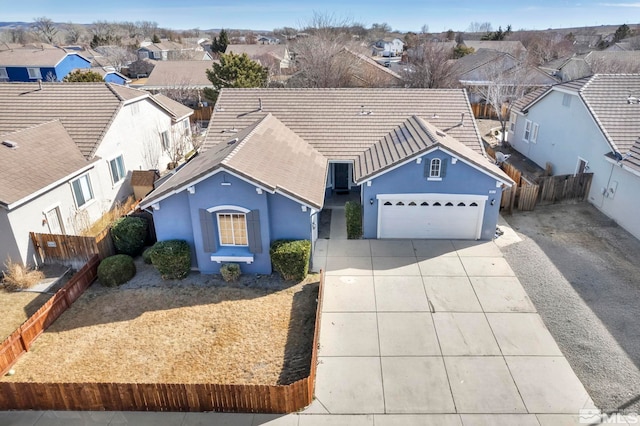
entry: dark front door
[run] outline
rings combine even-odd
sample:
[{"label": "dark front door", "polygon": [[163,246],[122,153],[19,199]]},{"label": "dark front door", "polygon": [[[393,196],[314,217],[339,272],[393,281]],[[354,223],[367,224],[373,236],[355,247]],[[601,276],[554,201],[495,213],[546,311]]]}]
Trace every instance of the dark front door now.
[{"label": "dark front door", "polygon": [[335,188],[336,192],[344,192],[349,190],[349,177],[348,172],[349,168],[347,163],[335,163],[334,166],[334,170]]}]

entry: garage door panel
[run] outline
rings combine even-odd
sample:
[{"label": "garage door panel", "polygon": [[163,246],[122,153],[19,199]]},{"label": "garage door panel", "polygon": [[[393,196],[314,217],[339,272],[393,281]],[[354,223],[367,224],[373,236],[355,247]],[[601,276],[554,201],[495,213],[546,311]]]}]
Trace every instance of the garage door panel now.
[{"label": "garage door panel", "polygon": [[480,233],[486,197],[466,195],[442,194],[435,194],[430,197],[424,193],[418,196],[412,195],[381,195],[379,206],[379,238],[421,238],[444,239],[477,239]]}]

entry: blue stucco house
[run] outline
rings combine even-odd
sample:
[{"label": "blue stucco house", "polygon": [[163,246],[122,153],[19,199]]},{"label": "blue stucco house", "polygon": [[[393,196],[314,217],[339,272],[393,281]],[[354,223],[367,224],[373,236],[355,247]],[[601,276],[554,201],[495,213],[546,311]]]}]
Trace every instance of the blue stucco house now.
[{"label": "blue stucco house", "polygon": [[61,48],[44,46],[40,48],[32,47],[16,48],[0,51],[0,82],[27,82],[40,80],[47,81],[60,81],[74,69],[87,69],[91,66],[90,61],[76,52],[70,51]]},{"label": "blue stucco house", "polygon": [[218,98],[201,153],[143,199],[140,206],[152,210],[158,240],[185,239],[192,245],[195,267],[203,273],[217,273],[224,262],[239,262],[244,273],[271,273],[269,246],[276,239],[309,239],[314,245],[317,238],[318,218],[327,198],[340,193],[356,193],[363,206],[363,238],[415,238],[488,240],[494,237],[503,188],[511,186],[512,180],[486,157],[465,90],[394,89],[224,89]]}]

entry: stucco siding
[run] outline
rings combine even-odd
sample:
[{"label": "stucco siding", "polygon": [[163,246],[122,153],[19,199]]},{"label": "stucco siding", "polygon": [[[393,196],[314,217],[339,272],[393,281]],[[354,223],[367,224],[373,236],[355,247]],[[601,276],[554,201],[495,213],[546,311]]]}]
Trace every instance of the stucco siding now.
[{"label": "stucco siding", "polygon": [[310,208],[303,212],[300,204],[279,194],[268,194],[268,200],[270,215],[271,236],[272,240],[283,239],[302,239],[311,240],[311,213]]},{"label": "stucco siding", "polygon": [[23,261],[22,256],[18,248],[16,240],[8,216],[8,212],[4,209],[0,208],[0,235],[2,235],[2,239],[0,242],[0,270],[4,270],[4,262],[9,258],[15,261]]},{"label": "stucco siding", "polygon": [[[378,210],[378,201],[375,197],[379,194],[402,194],[425,193],[452,194],[475,194],[489,197],[485,206],[481,239],[492,239],[495,234],[495,229],[497,221],[502,190],[496,187],[496,179],[491,177],[459,160],[453,165],[451,156],[440,150],[422,156],[422,163],[418,165],[415,160],[373,179],[371,186],[362,185],[363,215],[364,238],[377,238]],[[446,175],[439,181],[429,181],[425,176],[425,169],[433,158],[439,158],[447,161]],[[495,200],[494,205],[490,205],[492,200]],[[373,205],[369,201],[373,199]]]},{"label": "stucco siding", "polygon": [[601,210],[638,239],[640,239],[640,221],[638,218],[638,212],[640,212],[640,198],[638,195],[640,192],[640,177],[622,169],[621,167],[611,164],[611,177],[607,184],[607,188],[613,188],[614,192],[609,191],[609,196],[603,197],[601,203],[595,205]]},{"label": "stucco siding", "polygon": [[[58,81],[62,81],[62,79],[75,69],[87,69],[91,66],[90,62],[78,55],[72,54],[68,54],[55,68],[55,74]],[[47,79],[46,78],[43,73],[43,78]]]}]

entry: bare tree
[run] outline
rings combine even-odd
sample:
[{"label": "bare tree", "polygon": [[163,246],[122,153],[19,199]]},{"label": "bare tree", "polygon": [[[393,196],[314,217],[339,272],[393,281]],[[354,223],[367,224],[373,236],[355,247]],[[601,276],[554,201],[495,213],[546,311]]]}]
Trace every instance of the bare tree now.
[{"label": "bare tree", "polygon": [[487,67],[482,84],[474,86],[472,90],[482,96],[486,103],[490,105],[494,111],[500,124],[502,132],[502,137],[501,144],[505,143],[506,128],[514,101],[525,95],[532,87],[527,85],[528,75],[528,69],[525,64],[519,63],[507,70],[502,62],[508,59],[503,56],[502,60],[497,60]]},{"label": "bare tree", "polygon": [[588,63],[593,74],[599,73],[616,74],[629,74],[640,73],[640,62],[638,62],[635,52],[617,52],[621,56],[606,55],[607,52],[593,52],[584,60]]},{"label": "bare tree", "polygon": [[426,42],[417,47],[407,51],[408,55],[409,68],[402,74],[409,87],[418,88],[441,88],[454,87],[457,82],[455,76],[455,63],[453,60],[453,51],[448,43]]},{"label": "bare tree", "polygon": [[64,28],[66,32],[66,36],[65,39],[66,43],[71,44],[78,44],[83,37],[85,33],[85,29],[81,25],[70,23],[65,24]]},{"label": "bare tree", "polygon": [[109,65],[113,67],[119,72],[122,67],[136,60],[137,56],[127,48],[119,46],[100,46],[95,48],[96,52],[100,54],[106,61]]},{"label": "bare tree", "polygon": [[14,43],[22,44],[26,44],[27,42],[27,34],[23,27],[11,27],[8,32],[9,38],[9,42]]},{"label": "bare tree", "polygon": [[34,23],[31,25],[36,34],[40,37],[41,41],[51,44],[53,44],[57,38],[58,30],[55,24],[50,18],[44,17],[40,17],[38,18],[34,18]]},{"label": "bare tree", "polygon": [[168,131],[157,131],[162,142],[162,149],[168,156],[170,160],[169,168],[174,168],[178,166],[180,162],[184,160],[187,153],[194,149],[190,129],[188,132],[183,128],[177,128],[180,126],[174,126]]},{"label": "bare tree", "polygon": [[491,23],[489,22],[485,22],[481,23],[475,21],[470,23],[468,28],[467,31],[470,32],[474,33],[478,33],[482,32],[485,33],[493,31],[493,28]]},{"label": "bare tree", "polygon": [[136,21],[136,23],[135,23],[139,30],[139,33],[145,38],[149,38],[153,36],[153,34],[157,32],[158,26],[157,22],[151,21]]},{"label": "bare tree", "polygon": [[141,147],[141,154],[143,161],[143,167],[148,170],[159,170],[160,160],[161,155],[162,151],[161,143],[159,139],[155,137],[147,137],[142,146]]}]

